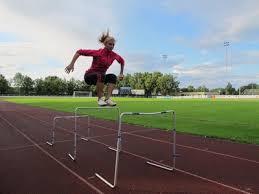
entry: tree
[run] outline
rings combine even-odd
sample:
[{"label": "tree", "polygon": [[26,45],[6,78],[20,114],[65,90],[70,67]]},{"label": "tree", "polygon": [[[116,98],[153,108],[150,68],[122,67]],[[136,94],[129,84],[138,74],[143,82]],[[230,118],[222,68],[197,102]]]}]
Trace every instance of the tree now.
[{"label": "tree", "polygon": [[179,82],[175,80],[174,76],[170,74],[166,74],[161,77],[159,77],[158,82],[159,91],[160,91],[162,95],[171,95],[176,94],[174,93],[178,90],[179,84]]},{"label": "tree", "polygon": [[144,89],[144,78],[142,73],[134,73],[134,79],[132,80],[134,85],[130,85],[134,88],[137,89]]},{"label": "tree", "polygon": [[77,85],[76,80],[73,78],[71,78],[67,83],[67,93],[68,95],[72,95],[75,90],[76,92]]},{"label": "tree", "polygon": [[40,78],[41,79],[36,79],[34,82],[34,88],[36,95],[46,95],[45,85],[44,84],[44,80]]},{"label": "tree", "polygon": [[257,89],[258,87],[259,86],[255,83],[251,83],[247,85],[247,88],[250,89]]},{"label": "tree", "polygon": [[94,85],[89,85],[85,83],[85,82],[80,80],[76,80],[76,86],[75,90],[84,91],[89,91],[96,92],[96,86]]},{"label": "tree", "polygon": [[195,92],[195,90],[194,86],[191,85],[187,87],[189,93],[190,92]]},{"label": "tree", "polygon": [[188,88],[181,88],[181,92],[188,92]]},{"label": "tree", "polygon": [[233,88],[231,83],[229,82],[226,87],[225,89],[226,93],[226,95],[233,95],[235,92],[235,88]]},{"label": "tree", "polygon": [[24,76],[23,79],[21,86],[21,89],[20,87],[22,94],[28,95],[32,93],[33,91],[33,87],[34,83],[32,79],[28,76]]},{"label": "tree", "polygon": [[201,86],[199,86],[196,91],[199,92],[208,92],[209,91],[208,87],[207,89],[205,85]]},{"label": "tree", "polygon": [[152,92],[154,87],[154,83],[152,79],[152,74],[147,72],[146,71],[143,75],[143,77],[144,83],[143,81],[144,86],[143,86],[145,91],[145,95],[148,97],[152,95]]},{"label": "tree", "polygon": [[158,79],[163,75],[159,72],[154,72],[152,73],[147,72],[143,73],[139,73],[133,74],[136,76],[135,79],[134,78],[136,84],[135,85],[136,89],[144,89],[145,91],[145,95],[148,97],[159,92],[158,83]]},{"label": "tree", "polygon": [[18,88],[18,90],[19,96],[21,92],[20,89],[21,88],[24,77],[19,71],[18,73],[16,73],[13,79],[14,86]]},{"label": "tree", "polygon": [[117,85],[118,88],[123,87],[132,87],[131,80],[132,80],[132,76],[130,74],[126,74],[124,77],[124,79],[118,82]]},{"label": "tree", "polygon": [[48,95],[64,95],[67,89],[66,90],[66,86],[67,88],[65,80],[63,80],[60,78],[56,76],[49,76],[45,78],[44,83],[45,88],[47,96]]},{"label": "tree", "polygon": [[9,88],[9,83],[8,82],[2,74],[0,74],[0,94],[6,94]]},{"label": "tree", "polygon": [[162,78],[163,74],[160,72],[153,72],[152,74],[152,78],[153,82],[155,82],[154,86],[153,87],[153,94],[154,92],[157,96],[158,95],[159,91],[160,93],[158,81],[161,76]]},{"label": "tree", "polygon": [[215,89],[211,89],[210,92],[216,92],[221,95],[224,94],[225,94],[225,89],[223,88],[213,88]]}]

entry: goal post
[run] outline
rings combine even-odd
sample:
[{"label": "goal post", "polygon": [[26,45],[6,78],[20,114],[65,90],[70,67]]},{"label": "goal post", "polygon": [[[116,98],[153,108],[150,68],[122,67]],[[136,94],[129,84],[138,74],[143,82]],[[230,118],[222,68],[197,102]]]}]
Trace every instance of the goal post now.
[{"label": "goal post", "polygon": [[73,97],[92,97],[92,91],[74,91],[73,93]]}]

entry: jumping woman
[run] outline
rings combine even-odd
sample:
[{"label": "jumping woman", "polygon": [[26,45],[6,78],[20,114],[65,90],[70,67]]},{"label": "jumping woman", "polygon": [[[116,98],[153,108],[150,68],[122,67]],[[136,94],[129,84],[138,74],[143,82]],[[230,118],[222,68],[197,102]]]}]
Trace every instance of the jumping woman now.
[{"label": "jumping woman", "polygon": [[[122,80],[124,76],[123,74],[124,66],[124,59],[119,55],[113,51],[115,45],[115,41],[114,37],[110,36],[108,32],[102,34],[99,40],[99,42],[103,44],[104,47],[98,50],[81,49],[76,52],[73,57],[70,63],[65,69],[66,73],[70,74],[69,73],[74,71],[74,65],[79,56],[89,56],[93,57],[93,60],[91,66],[85,73],[84,77],[84,81],[89,85],[96,85],[97,94],[98,98],[98,106],[116,106],[116,103],[111,100],[112,92],[114,89],[117,81],[117,76],[113,74],[106,74],[107,69],[110,67],[115,59],[121,66],[120,70],[120,74],[118,76],[118,80]],[[104,98],[104,86],[107,85],[107,94]]]}]

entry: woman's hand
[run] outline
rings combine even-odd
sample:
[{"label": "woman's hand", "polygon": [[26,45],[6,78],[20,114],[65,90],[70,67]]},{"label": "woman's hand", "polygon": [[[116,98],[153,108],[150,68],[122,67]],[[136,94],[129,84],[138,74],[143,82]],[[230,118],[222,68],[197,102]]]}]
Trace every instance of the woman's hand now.
[{"label": "woman's hand", "polygon": [[69,65],[65,68],[65,72],[69,74],[69,73],[74,71],[74,66],[75,65],[71,64]]},{"label": "woman's hand", "polygon": [[119,74],[118,78],[119,78],[120,81],[123,80],[124,76],[123,74]]}]

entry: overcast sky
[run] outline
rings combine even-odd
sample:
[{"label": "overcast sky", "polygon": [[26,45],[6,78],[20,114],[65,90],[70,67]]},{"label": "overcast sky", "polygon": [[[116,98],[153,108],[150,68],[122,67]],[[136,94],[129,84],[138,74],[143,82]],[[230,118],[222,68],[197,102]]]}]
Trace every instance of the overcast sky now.
[{"label": "overcast sky", "polygon": [[[252,82],[259,82],[259,0],[253,0],[160,0],[94,0],[0,0],[0,73],[8,79],[12,78],[17,71],[29,76],[33,79],[53,75],[68,79],[72,78],[83,79],[84,71],[89,68],[92,58],[80,57],[73,73],[69,75],[65,74],[64,69],[69,63],[76,50],[81,48],[90,49],[98,49],[103,46],[97,42],[99,35],[108,28],[117,41],[114,51],[124,57],[126,62],[125,73],[161,71],[163,73],[171,73],[178,77],[181,87],[205,85],[210,88],[225,87],[228,81],[235,87]],[[108,71],[119,74],[119,64],[115,62]],[[228,47],[224,47],[225,40],[231,43]],[[226,61],[226,51],[229,55]]]}]

